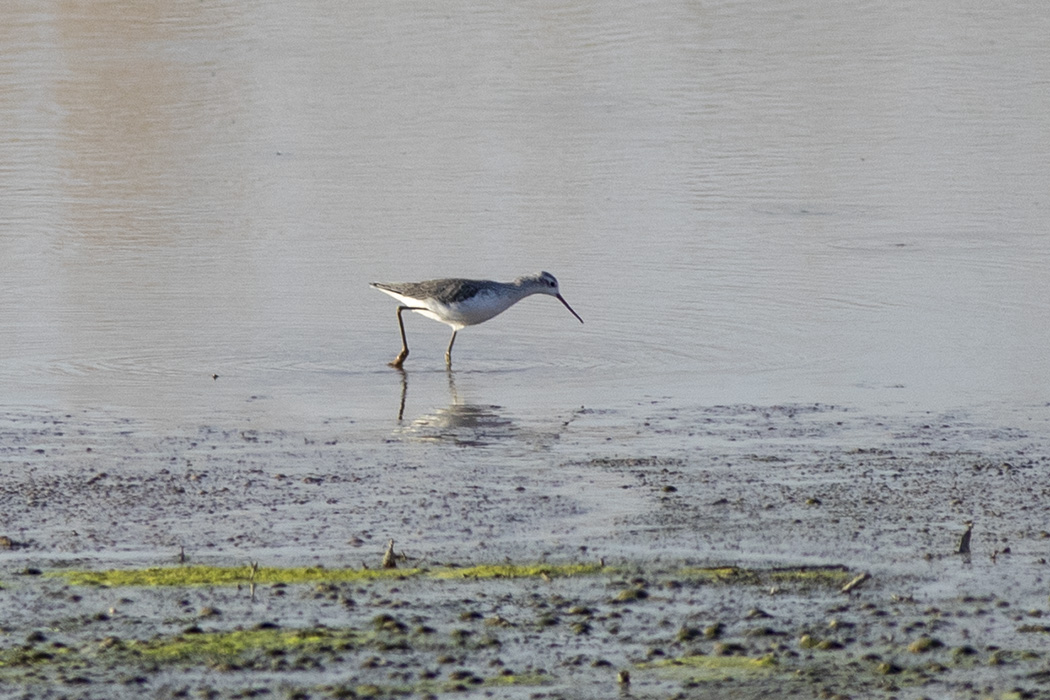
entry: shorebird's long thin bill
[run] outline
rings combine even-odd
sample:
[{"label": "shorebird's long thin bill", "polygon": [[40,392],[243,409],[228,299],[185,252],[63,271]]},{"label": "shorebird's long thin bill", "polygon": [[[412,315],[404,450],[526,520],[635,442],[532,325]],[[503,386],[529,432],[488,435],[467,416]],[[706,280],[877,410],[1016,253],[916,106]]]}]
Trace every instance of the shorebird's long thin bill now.
[{"label": "shorebird's long thin bill", "polygon": [[563,297],[559,293],[557,297],[576,318],[583,324],[583,319],[577,314]]}]

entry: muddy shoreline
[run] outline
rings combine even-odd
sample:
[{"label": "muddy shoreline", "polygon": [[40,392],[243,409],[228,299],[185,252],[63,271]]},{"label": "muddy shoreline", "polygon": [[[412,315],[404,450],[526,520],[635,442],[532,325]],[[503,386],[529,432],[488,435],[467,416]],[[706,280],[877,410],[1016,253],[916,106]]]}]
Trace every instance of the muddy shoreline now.
[{"label": "muddy shoreline", "polygon": [[[652,400],[622,409],[579,408],[545,419],[512,416],[498,406],[459,406],[388,427],[328,423],[305,430],[230,425],[168,430],[94,412],[9,411],[0,420],[4,549],[0,550],[0,694],[10,697],[391,697],[395,696],[544,697],[1034,697],[1050,691],[1050,448],[1045,408],[989,418],[968,413],[873,416],[837,406],[676,406]],[[431,571],[487,564],[601,565],[599,571],[438,580],[427,574],[395,579],[281,582],[221,584],[102,586],[71,582],[62,572],[174,567],[378,569],[388,540],[394,539],[401,570]],[[969,556],[955,553],[966,521],[975,522]],[[841,579],[867,572],[872,577],[847,596]],[[198,643],[199,649],[161,659],[181,638]],[[721,567],[740,574],[719,578],[704,573]],[[220,645],[255,629],[238,648]]]}]

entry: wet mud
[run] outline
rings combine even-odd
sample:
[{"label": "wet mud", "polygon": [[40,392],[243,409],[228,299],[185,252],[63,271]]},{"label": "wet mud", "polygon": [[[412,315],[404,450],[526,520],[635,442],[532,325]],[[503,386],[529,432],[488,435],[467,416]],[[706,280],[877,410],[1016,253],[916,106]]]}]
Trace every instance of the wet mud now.
[{"label": "wet mud", "polygon": [[[172,431],[101,413],[11,412],[0,417],[0,509],[0,696],[45,698],[420,697],[601,698],[895,697],[1022,698],[1050,694],[1050,438],[1046,406],[989,416],[971,413],[874,416],[835,406],[685,406],[648,400],[620,409],[581,408],[546,418],[513,416],[497,406],[455,406],[383,427],[328,422],[308,429],[200,426]],[[958,553],[969,526],[968,553]]]}]

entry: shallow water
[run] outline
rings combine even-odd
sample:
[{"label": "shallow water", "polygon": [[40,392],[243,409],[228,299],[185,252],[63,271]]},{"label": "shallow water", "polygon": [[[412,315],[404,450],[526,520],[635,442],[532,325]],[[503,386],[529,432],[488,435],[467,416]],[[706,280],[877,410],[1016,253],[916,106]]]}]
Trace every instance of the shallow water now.
[{"label": "shallow water", "polygon": [[[1050,391],[1050,232],[1047,227],[1050,17],[1035,4],[922,6],[901,2],[832,7],[802,0],[760,7],[750,3],[612,3],[590,9],[556,1],[523,7],[319,2],[310,6],[189,0],[131,8],[121,2],[9,4],[0,27],[0,202],[0,378],[7,410],[98,408],[161,424],[314,424],[327,419],[383,431],[461,406],[489,406],[500,419],[544,419],[581,406],[633,406],[654,398],[683,404],[841,402],[869,411],[1045,407]],[[442,368],[448,329],[420,317],[407,319],[412,351],[404,377],[384,365],[399,349],[393,303],[366,283],[458,275],[506,279],[541,268],[554,272],[585,326],[549,298],[530,299],[494,321],[460,334],[452,378]]]}]

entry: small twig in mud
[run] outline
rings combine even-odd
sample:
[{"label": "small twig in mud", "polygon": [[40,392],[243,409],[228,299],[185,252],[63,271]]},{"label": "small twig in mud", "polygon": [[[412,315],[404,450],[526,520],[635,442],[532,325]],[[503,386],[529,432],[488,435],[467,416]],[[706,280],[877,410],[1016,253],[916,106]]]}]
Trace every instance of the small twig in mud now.
[{"label": "small twig in mud", "polygon": [[382,568],[387,569],[392,569],[397,568],[396,557],[394,553],[394,541],[392,538],[388,543],[387,548],[382,560]]},{"label": "small twig in mud", "polygon": [[970,546],[973,523],[972,521],[967,521],[963,524],[967,527],[961,538],[957,551],[958,554],[971,554]]},{"label": "small twig in mud", "polygon": [[854,590],[858,588],[872,576],[867,572],[863,572],[847,583],[841,588],[840,592],[843,593],[849,594]]},{"label": "small twig in mud", "polygon": [[249,568],[249,586],[250,598],[253,602],[255,599],[255,578],[258,572],[258,562],[251,562]]}]

